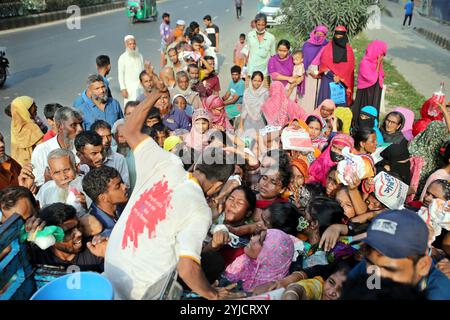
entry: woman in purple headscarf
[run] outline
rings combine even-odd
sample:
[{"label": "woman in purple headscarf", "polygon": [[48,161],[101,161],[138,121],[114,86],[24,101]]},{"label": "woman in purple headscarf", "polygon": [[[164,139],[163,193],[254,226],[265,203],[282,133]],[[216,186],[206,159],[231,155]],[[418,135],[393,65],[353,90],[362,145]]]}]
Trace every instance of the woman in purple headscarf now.
[{"label": "woman in purple headscarf", "polygon": [[293,83],[296,79],[292,76],[293,72],[294,66],[293,58],[290,53],[290,44],[288,40],[280,40],[277,46],[277,54],[273,55],[269,60],[268,65],[268,71],[270,75],[272,81],[279,81],[285,86],[289,83]]},{"label": "woman in purple headscarf", "polygon": [[303,45],[302,49],[303,53],[303,61],[304,67],[306,71],[306,79],[302,82],[301,87],[301,95],[303,96],[301,105],[308,115],[309,114],[313,113],[315,106],[315,99],[317,91],[319,87],[319,83],[320,79],[315,79],[309,74],[318,70],[318,67],[311,64],[312,62],[319,52],[328,42],[326,38],[328,31],[327,26],[321,25],[314,28],[314,30],[310,34],[310,39],[306,41]]}]

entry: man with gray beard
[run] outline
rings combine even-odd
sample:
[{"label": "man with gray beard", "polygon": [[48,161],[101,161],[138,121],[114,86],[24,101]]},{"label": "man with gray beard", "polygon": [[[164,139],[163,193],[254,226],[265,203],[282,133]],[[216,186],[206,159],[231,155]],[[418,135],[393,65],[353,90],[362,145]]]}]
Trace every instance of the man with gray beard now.
[{"label": "man with gray beard", "polygon": [[112,126],[115,122],[123,117],[123,113],[118,101],[113,98],[108,97],[107,88],[101,75],[89,75],[87,82],[87,87],[90,94],[90,98],[87,98],[81,105],[77,107],[83,114],[83,126],[85,130],[90,130],[91,125],[97,120],[104,120]]},{"label": "man with gray beard", "polygon": [[144,60],[137,47],[135,37],[131,35],[127,35],[124,39],[126,51],[118,58],[118,76],[121,94],[124,99],[124,106],[129,101],[135,101],[142,92],[142,89],[139,78],[140,73],[144,70]]},{"label": "man with gray beard", "polygon": [[21,169],[21,165],[5,153],[5,148],[4,137],[0,132],[0,190],[10,186],[19,186],[18,179]]},{"label": "man with gray beard", "polygon": [[29,173],[30,177],[34,179],[35,184],[38,188],[47,181],[52,179],[48,171],[46,175],[47,162],[47,158],[51,151],[61,148],[63,149],[70,150],[75,154],[74,141],[76,136],[83,131],[82,123],[83,121],[83,117],[79,110],[69,107],[62,107],[56,111],[54,118],[57,131],[57,135],[45,142],[37,145],[32,154],[31,163],[33,171]]}]

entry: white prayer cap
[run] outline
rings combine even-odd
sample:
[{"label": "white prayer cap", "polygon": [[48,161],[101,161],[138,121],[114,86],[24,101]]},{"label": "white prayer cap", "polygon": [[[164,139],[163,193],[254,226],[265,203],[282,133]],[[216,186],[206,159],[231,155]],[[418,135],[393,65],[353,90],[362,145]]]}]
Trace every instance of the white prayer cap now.
[{"label": "white prayer cap", "polygon": [[180,19],[181,20],[177,20],[176,24],[179,25],[184,25],[182,26],[186,25],[186,22],[185,21]]},{"label": "white prayer cap", "polygon": [[126,35],[124,38],[124,42],[128,41],[129,40],[134,39],[136,38],[132,35]]}]

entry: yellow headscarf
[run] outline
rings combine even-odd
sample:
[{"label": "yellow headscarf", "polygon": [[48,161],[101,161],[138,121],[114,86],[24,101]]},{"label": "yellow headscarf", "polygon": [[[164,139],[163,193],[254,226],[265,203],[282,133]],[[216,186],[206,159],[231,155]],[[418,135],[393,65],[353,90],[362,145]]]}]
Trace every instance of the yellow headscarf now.
[{"label": "yellow headscarf", "polygon": [[334,115],[342,121],[343,123],[342,133],[346,134],[350,134],[350,129],[353,116],[351,109],[347,107],[339,107],[335,109]]},{"label": "yellow headscarf", "polygon": [[31,153],[34,146],[42,139],[43,135],[42,131],[32,118],[29,110],[35,101],[30,97],[24,95],[13,100],[11,104],[11,114],[12,118],[11,127],[11,155],[19,164],[23,165],[31,160]]}]

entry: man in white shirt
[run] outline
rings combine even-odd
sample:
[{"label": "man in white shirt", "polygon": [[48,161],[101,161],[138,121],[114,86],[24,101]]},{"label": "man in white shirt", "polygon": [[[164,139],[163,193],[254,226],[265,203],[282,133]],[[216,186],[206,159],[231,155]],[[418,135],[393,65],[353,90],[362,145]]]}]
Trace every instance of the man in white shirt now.
[{"label": "man in white shirt", "polygon": [[54,203],[61,202],[71,205],[76,209],[78,218],[80,218],[87,213],[87,208],[92,202],[91,200],[83,195],[82,182],[82,176],[77,176],[76,172],[75,155],[69,150],[59,148],[50,152],[48,156],[48,166],[50,175],[53,180],[47,181],[39,190],[36,196],[41,208],[46,207]]},{"label": "man in white shirt", "polygon": [[118,76],[121,93],[124,99],[124,106],[129,101],[135,101],[138,96],[142,93],[142,87],[140,83],[139,76],[144,69],[144,60],[137,47],[135,37],[131,35],[128,35],[124,38],[126,50],[119,58],[118,63]]},{"label": "man in white shirt", "polygon": [[[183,170],[182,161],[175,155],[162,149],[150,138],[141,132],[149,110],[161,96],[162,92],[155,91],[140,104],[128,119],[123,129],[123,134],[134,153],[136,163],[137,179],[135,188],[126,207],[111,233],[105,258],[105,273],[113,285],[117,299],[158,299],[166,280],[176,268],[181,279],[195,292],[208,299],[230,298],[231,294],[227,289],[211,287],[200,266],[200,257],[202,245],[212,221],[211,211],[204,197],[216,193],[234,171],[234,164],[198,164],[192,175]],[[163,85],[158,83],[159,91]]]},{"label": "man in white shirt", "polygon": [[[31,161],[33,168],[33,173],[35,180],[36,187],[42,186],[46,181],[51,179],[49,175],[45,176],[47,165],[47,157],[51,151],[60,148],[70,150],[75,154],[74,141],[76,136],[83,131],[82,125],[83,117],[79,111],[70,107],[62,107],[56,111],[54,118],[57,130],[57,136],[54,137],[43,143],[37,145],[32,154]],[[80,162],[77,158],[76,162]]]},{"label": "man in white shirt", "polygon": [[104,156],[104,160],[103,164],[110,167],[115,168],[119,172],[123,182],[129,187],[130,185],[129,172],[126,161],[124,156],[112,150],[111,146],[112,140],[111,126],[107,122],[103,120],[97,120],[92,124],[91,129],[102,137],[103,152]]}]

